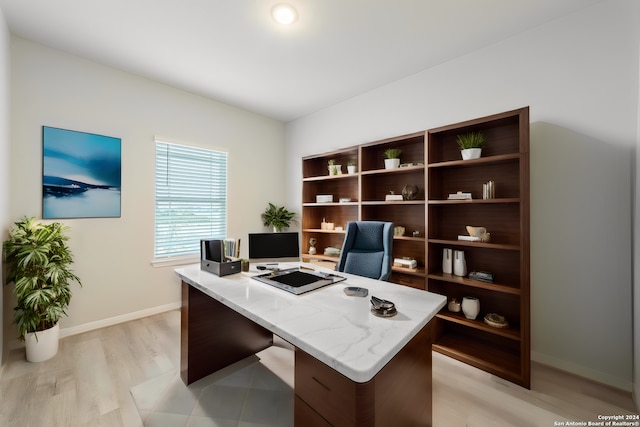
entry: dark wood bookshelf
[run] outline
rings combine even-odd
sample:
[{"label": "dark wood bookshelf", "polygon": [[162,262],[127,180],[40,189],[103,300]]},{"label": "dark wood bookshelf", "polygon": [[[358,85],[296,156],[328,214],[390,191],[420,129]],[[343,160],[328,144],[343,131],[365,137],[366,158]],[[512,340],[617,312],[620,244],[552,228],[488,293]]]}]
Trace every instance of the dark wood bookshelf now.
[{"label": "dark wood bookshelf", "polygon": [[[438,315],[439,330],[433,349],[526,387],[530,388],[530,348],[529,173],[529,109],[523,108],[516,110],[429,130],[427,145],[428,194],[427,199],[427,290],[461,300],[465,295],[480,299],[480,313],[476,320],[467,319],[460,313],[451,313],[446,306]],[[464,251],[468,270],[488,271],[494,274],[496,283],[487,283],[442,272],[442,253],[445,248]],[[483,132],[487,141],[480,158],[462,161],[456,141],[457,135],[468,132]],[[475,242],[458,240],[458,235],[466,235],[466,225],[486,227],[491,236],[490,242]],[[509,323],[509,328],[495,328],[482,321],[487,313],[496,313],[505,317]],[[483,199],[482,184],[490,180],[495,182],[495,198]],[[471,194],[472,200],[448,200],[448,195],[460,191]]]},{"label": "dark wood bookshelf", "polygon": [[[445,295],[448,299],[472,296],[480,299],[481,311],[476,320],[467,319],[460,313],[449,312],[446,306],[438,315],[434,350],[528,388],[530,384],[529,148],[529,112],[528,107],[424,131],[381,140],[302,158],[302,260],[336,264],[338,257],[324,255],[325,246],[341,247],[347,222],[362,220],[390,221],[405,228],[405,235],[394,237],[394,258],[408,257],[417,260],[417,269],[393,267],[391,281],[396,283]],[[465,251],[468,270],[489,271],[496,277],[493,283],[442,273],[442,251],[446,248]],[[488,140],[479,159],[462,160],[455,136],[467,132],[482,132]],[[487,242],[474,242],[457,239],[459,235],[467,235],[466,225],[486,227],[492,238]],[[389,148],[401,148],[401,167],[389,170],[384,168],[384,152]],[[401,194],[404,185],[415,185],[420,189],[414,200],[385,201],[387,193]],[[496,328],[482,321],[488,312],[504,315],[510,325],[506,328]],[[490,180],[496,183],[495,198],[483,199],[482,184]],[[459,191],[471,193],[471,200],[449,200],[448,196]],[[329,159],[342,166],[340,175],[330,175],[328,169]],[[316,195],[333,194],[332,202],[317,202]],[[349,161],[357,163],[356,174],[347,174],[346,166]],[[317,240],[315,256],[308,253],[311,237]],[[335,224],[333,230],[321,229],[322,220]]]}]

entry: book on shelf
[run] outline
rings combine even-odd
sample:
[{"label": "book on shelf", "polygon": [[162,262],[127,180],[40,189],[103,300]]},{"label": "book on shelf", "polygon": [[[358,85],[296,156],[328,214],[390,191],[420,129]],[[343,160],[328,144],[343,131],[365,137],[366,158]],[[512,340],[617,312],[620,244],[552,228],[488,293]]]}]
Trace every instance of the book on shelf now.
[{"label": "book on shelf", "polygon": [[415,259],[395,258],[393,262],[393,266],[398,267],[400,267],[415,270],[413,269],[417,269],[417,262]]},{"label": "book on shelf", "polygon": [[476,236],[460,235],[458,235],[458,240],[464,241],[468,241],[477,242],[481,241],[481,238]]},{"label": "book on shelf", "polygon": [[448,200],[470,200],[473,198],[472,197],[471,193],[459,191],[456,193],[452,193],[448,195]]}]

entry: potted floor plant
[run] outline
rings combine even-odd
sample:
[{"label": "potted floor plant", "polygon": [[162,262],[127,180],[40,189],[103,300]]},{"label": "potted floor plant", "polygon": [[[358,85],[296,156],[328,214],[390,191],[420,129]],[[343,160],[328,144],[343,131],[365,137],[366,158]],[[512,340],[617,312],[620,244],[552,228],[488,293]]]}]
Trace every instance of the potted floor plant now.
[{"label": "potted floor plant", "polygon": [[475,159],[480,157],[482,149],[485,145],[485,139],[484,135],[480,132],[468,132],[468,133],[457,135],[456,141],[461,151],[461,155],[463,160]]},{"label": "potted floor plant", "polygon": [[398,168],[400,164],[400,155],[402,150],[398,148],[389,148],[384,151],[385,163],[385,169],[391,169]]},{"label": "potted floor plant", "polygon": [[295,215],[295,213],[288,210],[284,207],[280,207],[273,204],[269,203],[267,208],[261,215],[264,225],[267,226],[273,227],[274,232],[280,232],[283,228],[288,228],[292,219]]},{"label": "potted floor plant", "polygon": [[25,341],[26,355],[28,362],[39,362],[49,359],[57,354],[59,337],[59,319],[65,315],[72,296],[71,287],[72,281],[81,285],[80,280],[69,267],[73,262],[72,254],[67,244],[69,238],[66,233],[69,228],[58,222],[45,224],[36,221],[35,217],[24,217],[11,228],[8,240],[3,242],[3,255],[7,271],[6,284],[14,283],[14,294],[17,304],[14,310],[14,319],[20,338]]}]

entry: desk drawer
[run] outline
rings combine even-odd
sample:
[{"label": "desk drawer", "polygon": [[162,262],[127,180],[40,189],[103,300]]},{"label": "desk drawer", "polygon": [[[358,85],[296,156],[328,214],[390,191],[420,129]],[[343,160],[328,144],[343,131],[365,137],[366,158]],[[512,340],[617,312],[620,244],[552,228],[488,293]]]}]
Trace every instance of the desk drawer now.
[{"label": "desk drawer", "polygon": [[333,427],[330,423],[322,417],[304,401],[299,397],[295,395],[294,420],[294,426],[315,427]]},{"label": "desk drawer", "polygon": [[296,349],[295,356],[295,394],[319,414],[333,425],[353,425],[356,418],[356,393],[359,385],[301,350]]}]

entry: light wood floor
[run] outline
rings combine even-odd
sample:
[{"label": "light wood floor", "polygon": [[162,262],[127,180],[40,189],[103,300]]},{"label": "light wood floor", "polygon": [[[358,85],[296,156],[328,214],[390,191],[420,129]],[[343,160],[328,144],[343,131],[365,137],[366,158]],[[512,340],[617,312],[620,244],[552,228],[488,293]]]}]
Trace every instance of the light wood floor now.
[{"label": "light wood floor", "polygon": [[[180,318],[178,310],[62,339],[59,354],[51,360],[36,364],[25,362],[23,350],[14,350],[0,377],[0,427],[141,426],[142,422],[131,393],[131,388],[171,372],[178,372]],[[607,387],[534,363],[532,369],[532,389],[527,390],[433,352],[433,424],[437,427],[496,427],[531,426],[536,427],[557,426],[568,421],[598,421],[598,416],[634,414],[636,410],[629,393]]]}]

